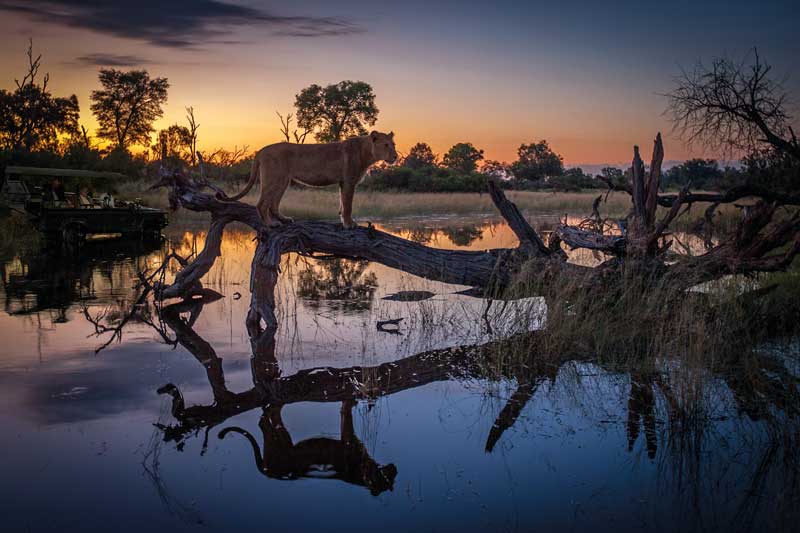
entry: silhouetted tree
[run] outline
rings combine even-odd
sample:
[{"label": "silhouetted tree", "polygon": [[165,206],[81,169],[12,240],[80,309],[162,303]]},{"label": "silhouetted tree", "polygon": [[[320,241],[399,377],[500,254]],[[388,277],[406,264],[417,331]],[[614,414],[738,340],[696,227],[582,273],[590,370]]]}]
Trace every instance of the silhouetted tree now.
[{"label": "silhouetted tree", "polygon": [[375,125],[379,111],[375,104],[375,95],[371,86],[367,82],[346,80],[341,82],[324,87],[314,84],[304,89],[296,96],[295,105],[297,112],[297,125],[307,131],[313,131],[317,142],[336,142],[348,137],[367,134],[366,126]]},{"label": "silhouetted tree", "polygon": [[433,152],[431,148],[428,144],[420,142],[414,145],[410,150],[408,154],[403,161],[403,166],[416,170],[418,169],[434,167],[437,163],[437,156]]},{"label": "silhouetted tree", "polygon": [[194,108],[191,106],[185,108],[187,114],[186,116],[188,124],[187,130],[186,143],[190,156],[190,161],[192,166],[196,165],[197,143],[197,139],[198,137],[197,132],[200,126],[197,122],[194,115]]},{"label": "silhouetted tree", "polygon": [[[796,190],[800,180],[800,162],[790,154],[770,146],[750,153],[741,160],[742,168],[739,172],[744,175],[739,177],[751,183],[775,188],[779,190]],[[726,169],[728,174],[731,169]]]},{"label": "silhouetted tree", "polygon": [[162,105],[166,102],[169,84],[166,78],[151,78],[146,70],[134,70],[126,72],[114,69],[100,69],[99,80],[103,89],[93,91],[91,95],[92,104],[91,109],[100,124],[96,136],[113,142],[117,150],[124,150],[135,144],[142,144],[146,146],[153,131],[152,123],[163,115]]},{"label": "silhouetted tree", "polygon": [[481,173],[497,179],[506,180],[511,176],[511,171],[510,167],[507,163],[494,160],[485,160],[481,167]]},{"label": "silhouetted tree", "polygon": [[193,141],[192,135],[189,128],[177,124],[173,124],[167,128],[159,131],[156,143],[150,147],[154,158],[161,158],[163,148],[166,152],[166,156],[171,158],[190,162],[192,159],[191,152]]},{"label": "silhouetted tree", "polygon": [[605,178],[611,180],[621,180],[624,176],[622,169],[615,167],[603,167],[601,171],[600,175]]},{"label": "silhouetted tree", "polygon": [[790,125],[792,118],[786,106],[788,97],[780,82],[770,76],[771,67],[760,59],[755,49],[750,60],[738,64],[727,58],[715,59],[709,68],[699,63],[692,72],[683,72],[674,90],[666,95],[669,101],[667,111],[674,123],[675,128],[688,142],[699,141],[713,148],[733,149],[749,152],[763,148],[765,144],[800,161],[800,145]]},{"label": "silhouetted tree", "polygon": [[0,143],[7,148],[31,151],[43,148],[54,148],[58,142],[59,134],[78,135],[79,104],[76,95],[64,98],[55,97],[48,91],[49,74],[45,74],[41,83],[36,83],[41,63],[41,54],[34,58],[31,40],[27,51],[28,61],[28,70],[21,81],[15,79],[16,89],[12,92],[0,89]]},{"label": "silhouetted tree", "polygon": [[[280,112],[276,111],[276,115],[278,116],[281,123],[280,131],[287,143],[293,142],[297,144],[304,144],[306,138],[310,131],[306,130],[300,131],[296,129],[291,130],[291,125],[294,114],[289,113],[284,117]],[[292,135],[290,138],[290,129]]]},{"label": "silhouetted tree", "polygon": [[476,148],[470,143],[457,143],[447,152],[443,158],[443,162],[444,166],[461,173],[470,173],[476,171],[478,162],[483,159],[483,151]]},{"label": "silhouetted tree", "polygon": [[691,182],[693,188],[704,188],[713,186],[723,177],[723,172],[720,168],[716,160],[710,159],[695,158],[684,162],[669,169],[663,176],[662,183],[664,187],[676,186],[681,187]]},{"label": "silhouetted tree", "polygon": [[559,176],[564,173],[563,158],[552,150],[545,139],[537,143],[523,144],[518,148],[518,160],[512,164],[511,170],[517,179],[533,181],[538,181],[550,176]]}]

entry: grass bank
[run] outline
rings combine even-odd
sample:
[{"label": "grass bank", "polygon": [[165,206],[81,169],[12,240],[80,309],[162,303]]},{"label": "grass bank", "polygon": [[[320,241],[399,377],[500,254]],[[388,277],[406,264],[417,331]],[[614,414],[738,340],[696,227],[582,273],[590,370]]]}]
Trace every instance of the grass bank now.
[{"label": "grass bank", "polygon": [[[474,216],[497,216],[498,212],[487,193],[426,193],[359,191],[355,192],[354,217],[358,220],[385,221],[411,217]],[[603,194],[604,200],[600,208],[601,215],[613,219],[625,217],[631,208],[630,198],[627,194],[618,192],[605,195],[603,191],[589,190],[578,192],[506,191],[506,195],[527,215],[565,215],[580,218],[590,215],[594,199]],[[337,220],[339,211],[339,196],[336,187],[318,189],[288,189],[280,207],[284,214],[297,219]],[[130,184],[120,187],[119,194],[124,199],[142,198],[146,205],[168,209],[167,191],[149,191],[144,184]],[[174,227],[209,220],[209,214],[180,210],[170,216]],[[694,222],[702,217],[708,204],[698,204],[686,215],[679,218],[673,225],[675,230],[684,231],[690,228]],[[719,206],[717,222],[722,230],[729,229],[738,218],[738,209],[731,205]],[[256,204],[259,192],[253,191],[243,199],[247,203]],[[660,217],[666,213],[667,209],[661,209]]]},{"label": "grass bank", "polygon": [[[354,203],[354,217],[375,220],[383,220],[401,217],[460,215],[496,215],[497,211],[487,193],[420,193],[357,191]],[[550,214],[582,216],[590,214],[592,202],[600,192],[596,191],[561,193],[525,191],[508,191],[507,195],[526,214]],[[300,219],[337,219],[339,211],[339,195],[335,188],[319,189],[289,189],[282,202],[281,209],[284,214]],[[130,185],[120,189],[120,196],[127,199],[140,198],[148,205],[155,207],[168,208],[166,191],[148,191],[139,185]],[[618,217],[624,216],[630,208],[630,198],[622,192],[610,194],[602,209],[604,215]],[[259,194],[255,191],[245,197],[244,201],[255,205]],[[181,213],[175,216],[175,220],[194,217],[199,215]]]}]

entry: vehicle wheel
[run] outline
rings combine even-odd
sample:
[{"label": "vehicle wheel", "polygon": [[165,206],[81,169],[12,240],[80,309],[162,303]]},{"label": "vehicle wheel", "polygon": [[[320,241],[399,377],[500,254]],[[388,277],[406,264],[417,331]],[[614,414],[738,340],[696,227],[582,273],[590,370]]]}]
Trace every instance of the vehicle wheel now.
[{"label": "vehicle wheel", "polygon": [[78,250],[82,248],[86,240],[86,229],[84,225],[77,222],[72,222],[64,225],[62,229],[62,243],[67,249],[74,250]]}]

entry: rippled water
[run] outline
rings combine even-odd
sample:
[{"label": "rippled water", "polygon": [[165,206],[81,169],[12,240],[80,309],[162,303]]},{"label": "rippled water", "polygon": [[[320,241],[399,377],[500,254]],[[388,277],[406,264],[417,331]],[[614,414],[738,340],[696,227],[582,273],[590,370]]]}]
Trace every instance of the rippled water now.
[{"label": "rippled water", "polygon": [[[3,311],[0,315],[0,478],[0,525],[3,531],[116,531],[353,530],[579,530],[787,530],[794,527],[798,500],[796,452],[781,444],[759,414],[747,411],[741,398],[771,390],[753,392],[721,378],[708,394],[708,420],[701,431],[677,432],[666,414],[669,397],[656,377],[615,373],[587,361],[572,361],[522,376],[490,374],[445,348],[493,341],[499,336],[540,327],[547,310],[536,298],[516,302],[515,320],[497,321],[490,333],[483,323],[486,301],[455,293],[465,288],[426,281],[376,264],[285,257],[278,295],[280,329],[274,345],[252,347],[245,328],[253,234],[233,229],[224,236],[222,256],[204,282],[225,297],[209,303],[170,304],[159,312],[151,300],[138,301],[137,272],[157,266],[170,248],[185,256],[203,244],[203,232],[174,233],[161,248],[111,241],[92,243],[79,259],[40,255],[2,261]],[[486,222],[455,227],[442,220],[383,228],[437,247],[479,249],[513,246],[516,240],[506,225]],[[395,333],[378,330],[376,322],[401,318]],[[769,371],[779,376],[792,374],[779,364]],[[571,258],[582,263],[596,261],[589,253]],[[399,292],[407,297],[384,299]]]}]

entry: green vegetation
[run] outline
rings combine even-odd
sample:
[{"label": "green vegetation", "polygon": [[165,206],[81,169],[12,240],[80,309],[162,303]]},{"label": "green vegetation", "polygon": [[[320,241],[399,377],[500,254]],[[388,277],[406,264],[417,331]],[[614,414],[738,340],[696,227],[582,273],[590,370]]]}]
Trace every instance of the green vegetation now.
[{"label": "green vegetation", "polygon": [[552,150],[545,139],[537,143],[523,144],[518,148],[518,160],[512,164],[510,169],[515,179],[524,181],[537,182],[541,182],[551,177],[560,176],[564,174],[563,158]]},{"label": "green vegetation", "polygon": [[466,175],[473,173],[477,170],[479,161],[483,160],[483,150],[476,149],[471,143],[465,142],[454,144],[450,149],[443,157],[443,166],[454,172]]},{"label": "green vegetation", "polygon": [[430,166],[414,169],[404,166],[384,168],[371,173],[366,177],[361,185],[363,189],[378,191],[433,192],[481,192],[486,190],[486,176],[476,172],[463,173],[446,167]]},{"label": "green vegetation", "polygon": [[368,134],[366,127],[375,124],[379,111],[375,104],[375,95],[371,86],[367,82],[346,80],[325,87],[315,84],[305,88],[296,97],[295,103],[298,126],[309,132],[313,132],[317,142],[337,142],[348,137]]}]

